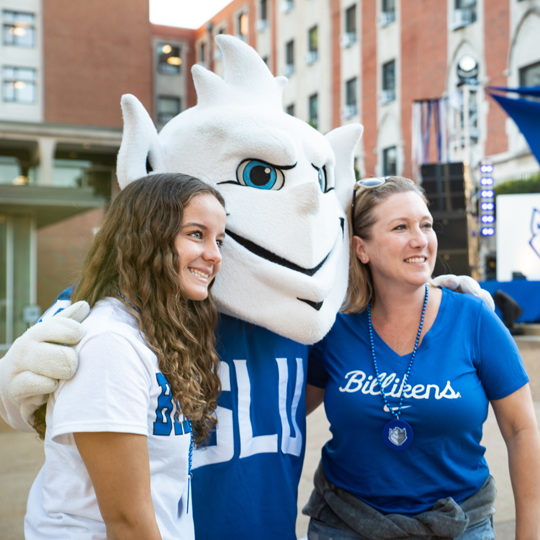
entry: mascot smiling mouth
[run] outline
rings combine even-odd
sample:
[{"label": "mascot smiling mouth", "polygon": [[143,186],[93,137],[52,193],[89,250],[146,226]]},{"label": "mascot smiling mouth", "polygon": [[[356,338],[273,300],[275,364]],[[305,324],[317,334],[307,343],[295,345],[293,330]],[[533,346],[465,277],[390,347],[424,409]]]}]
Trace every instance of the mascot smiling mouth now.
[{"label": "mascot smiling mouth", "polygon": [[[331,251],[329,252],[319,264],[312,268],[304,268],[260,246],[252,241],[245,238],[233,232],[229,229],[226,229],[226,234],[228,235],[239,244],[252,253],[271,262],[298,272],[302,273],[311,277],[324,265],[330,255]],[[309,305],[317,311],[321,309],[324,301],[316,302],[307,299],[297,298],[299,300]],[[343,238],[344,232],[344,219],[340,217],[340,222]]]}]

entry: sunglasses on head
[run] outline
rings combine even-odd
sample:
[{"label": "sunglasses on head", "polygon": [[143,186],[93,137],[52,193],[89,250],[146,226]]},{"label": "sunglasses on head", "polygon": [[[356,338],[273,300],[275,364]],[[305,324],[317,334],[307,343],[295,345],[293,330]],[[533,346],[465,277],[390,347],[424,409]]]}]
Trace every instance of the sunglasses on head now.
[{"label": "sunglasses on head", "polygon": [[386,182],[388,177],[371,177],[369,178],[365,178],[358,181],[354,183],[353,190],[352,205],[351,214],[351,218],[354,222],[354,215],[356,195],[360,188],[371,189],[376,188],[382,186]]}]

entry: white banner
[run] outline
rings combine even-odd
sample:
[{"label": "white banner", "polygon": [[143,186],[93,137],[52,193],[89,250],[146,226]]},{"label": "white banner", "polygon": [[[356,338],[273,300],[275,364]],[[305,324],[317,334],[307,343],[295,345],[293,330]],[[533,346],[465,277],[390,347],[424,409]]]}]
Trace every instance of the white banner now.
[{"label": "white banner", "polygon": [[497,281],[512,281],[512,272],[521,272],[529,281],[540,281],[540,193],[527,194],[501,195],[496,197],[496,205],[497,221],[496,225],[497,245]]}]

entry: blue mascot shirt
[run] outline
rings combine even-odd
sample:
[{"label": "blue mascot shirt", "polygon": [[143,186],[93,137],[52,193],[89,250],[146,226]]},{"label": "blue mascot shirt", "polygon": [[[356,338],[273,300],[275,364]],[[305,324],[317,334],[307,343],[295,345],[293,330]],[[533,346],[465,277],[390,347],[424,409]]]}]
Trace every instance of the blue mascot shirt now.
[{"label": "blue mascot shirt", "polygon": [[[329,480],[382,512],[414,515],[430,509],[438,499],[451,496],[459,503],[477,491],[487,479],[489,472],[484,456],[485,448],[480,444],[483,424],[487,417],[489,400],[505,398],[529,381],[514,340],[495,314],[479,299],[444,289],[438,316],[420,345],[406,386],[401,418],[412,426],[414,437],[410,446],[400,452],[388,448],[382,439],[383,427],[394,417],[387,411],[375,375],[369,338],[367,312],[351,315],[339,314],[333,329],[315,348],[310,358],[308,383],[326,389],[324,401],[333,437],[324,447],[322,453],[323,468]],[[391,408],[399,405],[399,390],[411,354],[400,357],[374,332],[374,344],[379,372]]]},{"label": "blue mascot shirt", "polygon": [[[304,457],[306,425],[305,404],[305,374],[307,370],[308,347],[283,337],[263,328],[226,315],[220,315],[217,332],[217,351],[221,359],[220,375],[222,383],[222,393],[218,400],[218,425],[207,446],[196,450],[193,462],[193,508],[197,540],[292,540],[296,540],[297,495]],[[42,318],[50,318],[71,304],[71,287],[61,293],[54,304]]]},{"label": "blue mascot shirt", "polygon": [[204,464],[194,470],[193,483],[195,528],[197,540],[232,540],[256,538],[262,540],[294,540],[297,511],[297,495],[305,449],[305,376],[307,365],[308,347],[279,336],[263,328],[232,317],[221,315],[217,333],[217,347],[222,363],[221,376],[223,391],[218,401],[218,428],[207,448],[196,451],[195,465]]}]

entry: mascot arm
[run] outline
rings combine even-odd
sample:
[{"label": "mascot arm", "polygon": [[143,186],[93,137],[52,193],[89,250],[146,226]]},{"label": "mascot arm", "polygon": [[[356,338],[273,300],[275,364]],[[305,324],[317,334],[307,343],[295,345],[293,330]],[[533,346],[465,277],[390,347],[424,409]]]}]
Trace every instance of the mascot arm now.
[{"label": "mascot arm", "polygon": [[6,354],[0,361],[0,415],[14,428],[25,431],[33,432],[33,419],[35,411],[47,401],[48,395],[56,390],[60,379],[69,379],[76,373],[78,362],[78,354],[71,346],[78,345],[84,334],[84,329],[81,323],[89,312],[89,305],[85,302],[77,302],[46,321],[36,324],[15,341]]},{"label": "mascot arm", "polygon": [[458,276],[450,274],[439,276],[433,279],[433,283],[438,286],[442,286],[451,290],[464,293],[468,293],[477,296],[489,305],[492,310],[495,310],[495,306],[494,301],[490,293],[481,288],[479,284],[472,278],[468,276]]}]

